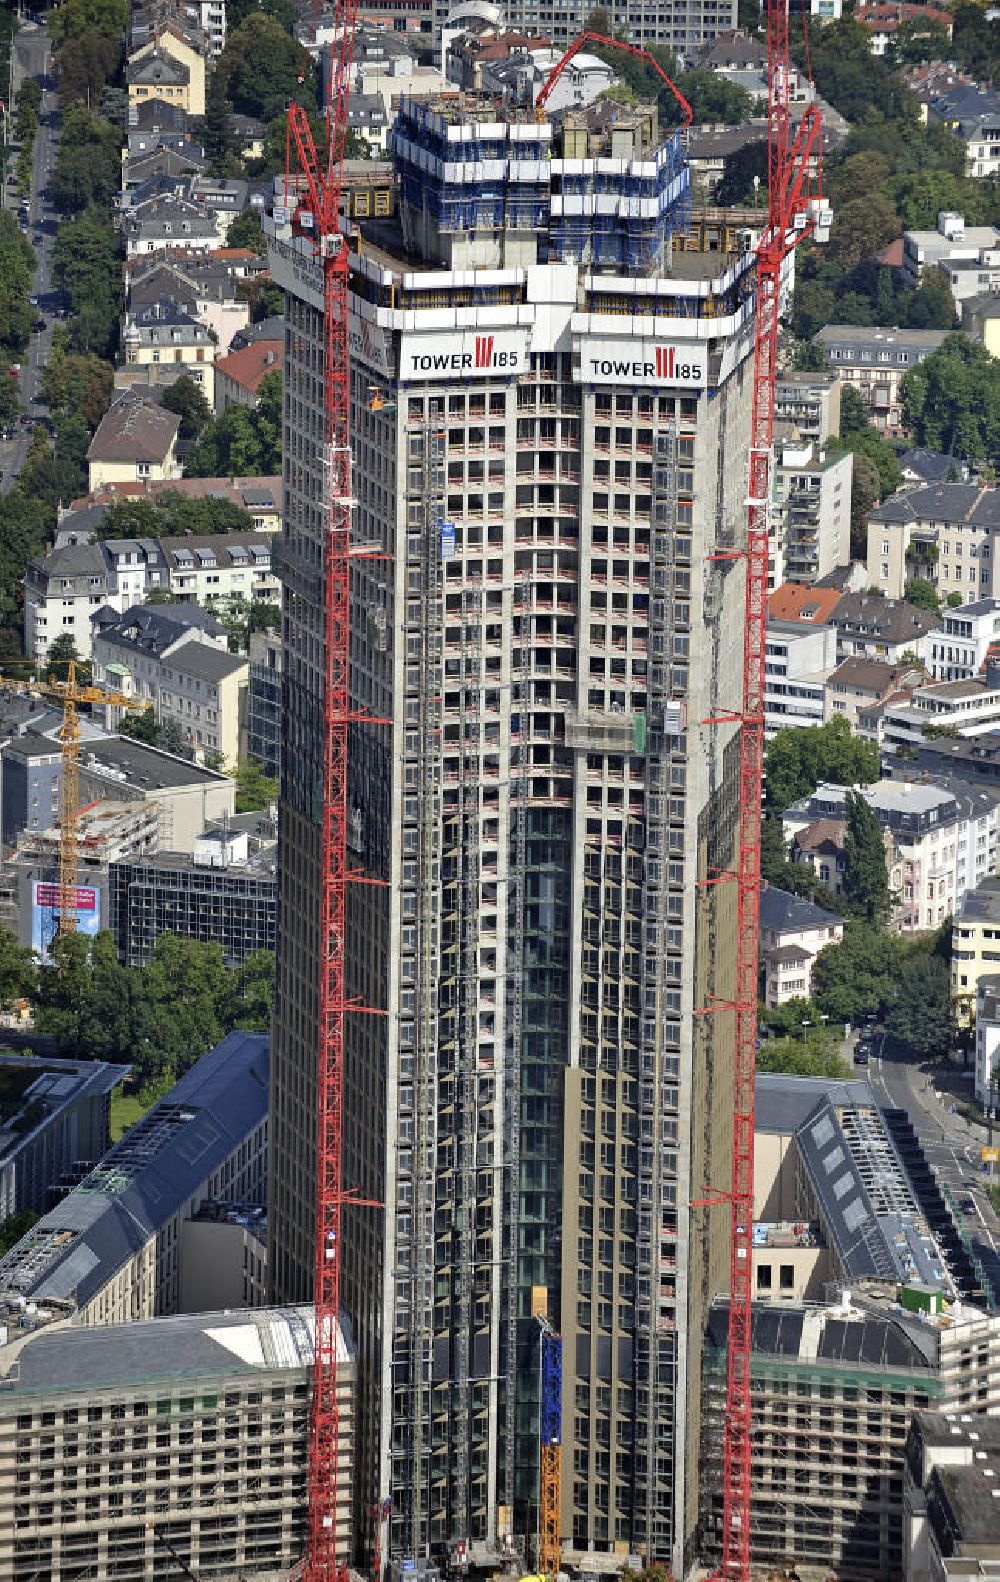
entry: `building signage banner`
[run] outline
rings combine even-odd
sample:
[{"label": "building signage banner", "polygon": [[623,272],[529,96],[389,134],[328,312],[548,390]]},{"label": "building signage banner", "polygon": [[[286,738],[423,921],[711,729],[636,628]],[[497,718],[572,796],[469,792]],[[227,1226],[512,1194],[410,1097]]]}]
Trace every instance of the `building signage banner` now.
[{"label": "building signage banner", "polygon": [[621,340],[585,337],[579,340],[579,381],[588,384],[607,384],[653,388],[706,388],[708,381],[708,350],[706,345],[677,343],[668,340],[634,339]]},{"label": "building signage banner", "polygon": [[401,381],[460,381],[470,378],[514,376],[526,371],[528,365],[527,332],[522,329],[503,329],[485,332],[470,330],[409,338],[405,336],[401,340],[399,377]]},{"label": "building signage banner", "polygon": [[[32,887],[32,949],[45,959],[58,927],[58,912],[60,897],[60,885],[34,880]],[[76,931],[92,937],[100,931],[100,894],[94,887],[77,887],[76,892]]]}]

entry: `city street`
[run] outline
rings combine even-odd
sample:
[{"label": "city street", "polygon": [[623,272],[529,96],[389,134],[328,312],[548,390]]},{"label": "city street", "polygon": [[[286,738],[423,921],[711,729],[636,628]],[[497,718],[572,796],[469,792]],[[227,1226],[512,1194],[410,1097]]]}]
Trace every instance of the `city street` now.
[{"label": "city street", "polygon": [[[56,304],[51,272],[56,216],[48,196],[48,184],[58,144],[59,123],[57,95],[50,79],[51,57],[46,29],[30,22],[20,28],[16,37],[14,87],[30,75],[42,84],[43,94],[34,151],[34,172],[28,202],[28,225],[25,233],[36,255],[36,270],[32,289],[46,322],[44,331],[32,333],[30,343],[23,357],[19,382],[22,402],[30,418],[42,416],[41,377],[51,350],[53,321]],[[0,490],[8,491],[18,477],[30,443],[31,427],[19,421],[10,440],[0,442]],[[3,189],[3,205],[15,214],[20,207],[14,188],[8,185]]]},{"label": "city street", "polygon": [[[1000,1227],[985,1192],[980,1153],[987,1135],[950,1110],[951,1098],[936,1091],[931,1074],[886,1035],[868,1069],[868,1079],[877,1096],[884,1099],[889,1106],[906,1111],[924,1153],[939,1181],[948,1187],[960,1215],[961,1223],[1000,1302]],[[962,1212],[961,1205],[970,1202],[974,1212]]]}]

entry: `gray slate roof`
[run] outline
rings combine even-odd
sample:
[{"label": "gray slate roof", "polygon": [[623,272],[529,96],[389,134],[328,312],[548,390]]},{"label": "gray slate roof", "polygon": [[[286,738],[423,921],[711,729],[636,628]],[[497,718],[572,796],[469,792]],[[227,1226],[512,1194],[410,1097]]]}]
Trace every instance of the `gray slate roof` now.
[{"label": "gray slate roof", "polygon": [[188,630],[197,629],[214,638],[225,636],[225,629],[212,613],[193,603],[178,603],[166,605],[146,606],[141,605],[133,606],[120,617],[115,625],[104,627],[100,634],[101,638],[136,652],[151,653],[159,657]]},{"label": "gray slate roof", "polygon": [[199,1060],[162,1100],[115,1145],[98,1165],[57,1207],[44,1216],[0,1262],[0,1289],[36,1300],[65,1299],[84,1305],[175,1213],[267,1116],[269,1047],[266,1036],[234,1031]]},{"label": "gray slate roof", "polygon": [[760,902],[760,926],[779,933],[796,932],[831,927],[842,922],[842,918],[808,900],[770,885],[764,885]]},{"label": "gray slate roof", "polygon": [[870,513],[870,521],[887,520],[909,522],[944,522],[951,527],[967,525],[978,528],[1000,527],[1000,490],[978,484],[957,482],[933,484],[909,489],[891,497]]},{"label": "gray slate roof", "polygon": [[190,642],[185,644],[175,653],[169,656],[166,662],[171,668],[181,674],[190,676],[216,684],[248,666],[248,661],[245,655],[229,653],[200,642]]}]

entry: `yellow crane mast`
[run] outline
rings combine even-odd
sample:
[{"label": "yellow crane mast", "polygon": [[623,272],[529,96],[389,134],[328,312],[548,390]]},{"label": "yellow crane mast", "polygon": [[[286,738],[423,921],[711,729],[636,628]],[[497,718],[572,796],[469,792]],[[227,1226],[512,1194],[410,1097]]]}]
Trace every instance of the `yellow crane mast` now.
[{"label": "yellow crane mast", "polygon": [[12,690],[25,695],[36,693],[62,702],[63,721],[60,733],[61,760],[60,767],[60,870],[58,916],[58,936],[75,933],[77,920],[78,841],[79,805],[78,772],[80,735],[78,709],[81,704],[103,704],[145,712],[152,707],[152,702],[138,700],[116,691],[103,689],[77,681],[77,660],[68,660],[65,680],[15,680],[5,676],[2,682]]}]

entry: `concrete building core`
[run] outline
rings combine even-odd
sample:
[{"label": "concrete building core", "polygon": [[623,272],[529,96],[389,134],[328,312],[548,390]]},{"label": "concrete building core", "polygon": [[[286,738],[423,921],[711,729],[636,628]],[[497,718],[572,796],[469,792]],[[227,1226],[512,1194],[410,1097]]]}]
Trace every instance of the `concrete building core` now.
[{"label": "concrete building core", "polygon": [[[391,1499],[385,1557],[445,1559],[462,1542],[475,1566],[515,1552],[530,1569],[538,1523],[539,1324],[543,1311],[564,1337],[562,1532],[567,1563],[616,1571],[625,1552],[686,1567],[696,1536],[702,1333],[709,1301],[729,1284],[729,1217],[723,1205],[691,1207],[731,1152],[732,1074],[727,1019],[695,1013],[733,992],[735,888],[700,882],[732,864],[738,791],[736,726],[724,717],[740,701],[743,625],[743,543],[754,321],[753,256],[676,250],[688,216],[689,177],[680,132],[658,128],[654,109],[607,104],[547,121],[468,94],[401,101],[393,142],[398,211],[350,236],[354,540],[351,707],[383,721],[351,725],[349,846],[359,871],[384,883],[348,888],[347,991],[386,1014],[347,1017],[344,1173],[352,1188],[387,1207],[346,1211],[341,1288],[358,1349],[358,1514]],[[323,339],[321,274],[308,226],[278,220],[270,229],[271,272],[285,291],[284,701],[278,998],[272,1071],[269,1254],[272,1297],[308,1300],[312,1275],[322,769]]]}]

